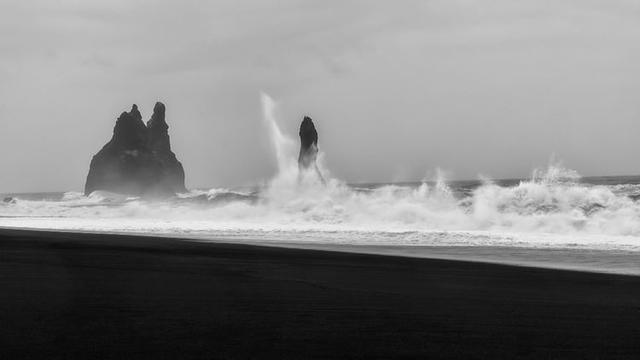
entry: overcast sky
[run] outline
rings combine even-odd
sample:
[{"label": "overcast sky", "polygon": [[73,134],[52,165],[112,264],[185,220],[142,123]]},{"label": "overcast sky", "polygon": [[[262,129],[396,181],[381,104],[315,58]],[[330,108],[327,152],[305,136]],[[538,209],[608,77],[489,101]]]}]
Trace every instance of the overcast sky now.
[{"label": "overcast sky", "polygon": [[551,0],[289,1],[285,0],[227,1],[49,1],[0,0],[0,191],[82,190],[91,157],[109,140],[116,117],[136,103],[147,121],[157,100],[165,102],[173,149],[185,167],[189,188],[254,184],[273,175],[275,160],[261,119],[260,90],[269,94],[281,104],[283,131],[295,137],[303,114],[314,117],[327,164],[335,176],[351,182],[419,180],[431,169],[441,167],[457,178],[474,178],[479,174],[498,178],[527,176],[533,167],[544,166],[553,153],[581,174],[639,174],[640,166],[640,1],[608,0]]}]

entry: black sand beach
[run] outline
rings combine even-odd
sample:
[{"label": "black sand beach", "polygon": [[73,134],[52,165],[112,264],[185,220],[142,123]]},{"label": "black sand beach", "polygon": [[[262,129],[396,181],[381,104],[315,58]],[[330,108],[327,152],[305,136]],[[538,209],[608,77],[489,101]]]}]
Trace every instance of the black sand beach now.
[{"label": "black sand beach", "polygon": [[0,359],[29,358],[163,359],[168,358],[367,358],[640,358],[640,277],[531,268],[469,262],[210,243],[160,238],[7,230],[0,230]]}]

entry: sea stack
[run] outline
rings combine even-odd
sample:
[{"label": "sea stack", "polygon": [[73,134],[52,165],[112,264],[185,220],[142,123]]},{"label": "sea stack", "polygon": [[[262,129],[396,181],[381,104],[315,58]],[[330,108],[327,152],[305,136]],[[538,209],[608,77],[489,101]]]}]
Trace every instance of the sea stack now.
[{"label": "sea stack", "polygon": [[305,115],[300,127],[299,133],[301,144],[298,162],[300,170],[306,170],[312,167],[315,167],[318,150],[318,135],[312,119]]},{"label": "sea stack", "polygon": [[308,174],[310,169],[314,171],[318,180],[319,180],[324,184],[325,180],[318,167],[316,162],[318,151],[318,135],[312,119],[305,115],[300,127],[299,133],[301,144],[298,161],[299,169],[299,180],[303,178],[304,174]]},{"label": "sea stack", "polygon": [[154,113],[145,126],[137,106],[134,104],[129,112],[123,112],[117,120],[113,132],[112,138],[92,159],[85,187],[85,196],[96,190],[103,190],[123,194],[142,196],[167,196],[186,191],[184,183],[184,171],[182,165],[171,150],[167,124],[165,120],[165,105],[159,102],[154,106]]}]

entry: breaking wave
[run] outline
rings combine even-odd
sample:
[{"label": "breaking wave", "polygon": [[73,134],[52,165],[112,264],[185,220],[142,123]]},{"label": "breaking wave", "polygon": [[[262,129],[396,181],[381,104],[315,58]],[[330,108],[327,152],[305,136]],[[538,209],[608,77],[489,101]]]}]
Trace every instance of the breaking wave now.
[{"label": "breaking wave", "polygon": [[150,233],[211,238],[225,238],[234,237],[246,239],[363,244],[416,245],[482,245],[542,247],[574,247],[640,250],[640,204],[636,200],[640,194],[640,185],[633,183],[591,183],[582,179],[576,172],[553,163],[544,169],[534,171],[530,179],[506,183],[484,179],[472,183],[448,182],[439,171],[434,179],[417,184],[401,185],[392,184],[359,186],[350,185],[331,176],[319,153],[319,167],[325,182],[314,172],[299,174],[297,163],[297,143],[282,132],[277,123],[277,104],[266,95],[262,96],[265,123],[269,131],[278,165],[278,173],[268,184],[254,188],[194,190],[165,201],[151,201],[104,192],[94,192],[89,197],[72,191],[53,199],[30,199],[19,196],[0,205],[0,226]]}]

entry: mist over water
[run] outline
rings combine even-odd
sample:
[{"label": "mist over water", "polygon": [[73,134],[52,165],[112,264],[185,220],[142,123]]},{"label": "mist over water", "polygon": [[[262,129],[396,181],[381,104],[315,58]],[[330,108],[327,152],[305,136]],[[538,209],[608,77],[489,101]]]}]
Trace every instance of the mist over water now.
[{"label": "mist over water", "polygon": [[435,177],[416,184],[349,185],[330,175],[320,151],[317,163],[324,182],[315,171],[300,173],[297,165],[298,139],[289,137],[278,127],[278,106],[267,94],[262,94],[263,119],[268,130],[279,171],[267,184],[249,189],[221,189],[195,190],[164,201],[151,201],[97,191],[86,197],[79,192],[43,195],[16,195],[14,201],[0,204],[0,226],[97,231],[148,233],[206,238],[229,238],[292,242],[346,244],[490,246],[599,249],[640,251],[640,204],[635,200],[640,194],[639,179],[600,179],[585,181],[576,172],[554,163],[543,169],[534,170],[530,179],[505,183],[484,179],[474,182],[448,182],[439,170]]}]

